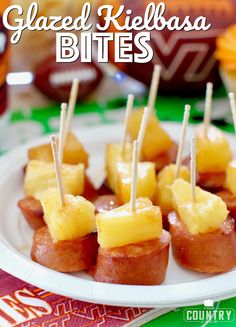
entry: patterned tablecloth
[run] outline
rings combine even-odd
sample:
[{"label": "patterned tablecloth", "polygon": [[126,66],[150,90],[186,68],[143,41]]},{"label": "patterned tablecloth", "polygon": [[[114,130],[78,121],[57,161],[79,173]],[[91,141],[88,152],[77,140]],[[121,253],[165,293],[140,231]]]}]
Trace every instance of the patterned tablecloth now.
[{"label": "patterned tablecloth", "polygon": [[0,270],[0,327],[15,326],[19,326],[26,327],[31,326],[54,327],[66,326],[85,327],[94,327],[101,326],[108,327],[112,326],[119,327],[126,325],[131,326],[132,321],[137,325],[142,323],[142,321],[149,320],[153,317],[166,312],[166,310],[153,310],[142,308],[129,308],[115,307],[88,303],[56,295],[28,284]]},{"label": "patterned tablecloth", "polygon": [[[169,309],[165,310],[138,308],[123,308],[86,303],[56,295],[35,287],[9,275],[0,270],[0,326],[18,326],[27,327],[32,326],[55,327],[64,326],[68,327],[109,326],[139,326],[161,315],[163,315],[157,319],[150,322],[145,326],[164,326],[168,327],[177,326],[190,326],[189,322],[184,321],[186,307],[165,314]],[[35,108],[29,111],[24,111],[16,110],[11,115],[11,122],[8,129],[8,135],[0,153],[4,153],[13,147],[30,139],[35,138],[43,134],[53,132],[58,130],[59,120],[59,105],[54,105],[47,108]],[[109,110],[111,108],[118,107],[125,103],[124,98],[119,100],[101,105],[94,103],[79,106],[76,110],[76,115],[73,121],[73,127],[77,128],[100,124],[115,123],[122,120],[124,113],[123,109]],[[199,99],[195,100],[191,99],[179,99],[175,98],[171,100],[160,97],[158,103],[158,113],[160,118],[164,120],[169,120],[182,121],[184,103],[188,102],[193,106],[191,122],[197,122],[202,119],[203,100]],[[229,131],[233,130],[232,124],[228,124],[230,115],[229,108],[226,99],[221,97],[222,93],[220,91],[214,102],[214,113],[213,111],[214,122]],[[217,311],[223,308],[236,308],[236,298],[216,303],[214,307]],[[195,322],[192,326],[209,326],[214,323],[210,320],[200,322]],[[236,326],[235,315],[227,325],[228,327]],[[145,103],[146,98],[137,100],[136,105]],[[226,323],[218,322],[216,327],[226,326]],[[204,309],[200,305],[197,309]]]}]

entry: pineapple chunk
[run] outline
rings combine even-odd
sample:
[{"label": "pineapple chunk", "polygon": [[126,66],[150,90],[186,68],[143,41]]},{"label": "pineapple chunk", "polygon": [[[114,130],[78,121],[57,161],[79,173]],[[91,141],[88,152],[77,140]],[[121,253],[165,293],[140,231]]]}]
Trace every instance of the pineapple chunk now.
[{"label": "pineapple chunk", "polygon": [[236,160],[232,160],[234,161],[230,162],[226,170],[226,175],[225,188],[229,190],[232,194],[236,196]]},{"label": "pineapple chunk", "polygon": [[191,234],[195,235],[197,234],[210,232],[219,229],[222,224],[226,219],[229,213],[227,209],[226,205],[221,198],[215,195],[205,191],[198,187],[196,187],[196,199],[194,203],[192,200],[191,188],[191,184],[181,179],[178,179],[172,184],[171,189],[173,197],[173,203],[174,207],[180,218],[185,224]]},{"label": "pineapple chunk", "polygon": [[148,240],[160,237],[162,233],[162,215],[159,207],[153,206],[151,201],[146,198],[140,198],[136,200],[136,210],[133,212],[130,211],[130,204],[126,204],[120,207],[97,215],[98,242],[102,248],[110,248],[117,247]]},{"label": "pineapple chunk", "polygon": [[132,158],[132,144],[127,143],[123,159],[121,152],[121,146],[118,144],[108,144],[106,148],[106,169],[107,181],[110,188],[113,192],[116,192],[117,180],[117,163],[123,161],[125,161],[130,162]]},{"label": "pineapple chunk", "polygon": [[58,190],[55,188],[51,188],[42,193],[41,199],[41,203],[43,208],[44,214],[44,219],[48,227],[53,240],[55,242],[67,240],[71,240],[82,237],[96,230],[95,208],[94,205],[81,196],[65,195],[65,204],[62,208]]},{"label": "pineapple chunk", "polygon": [[205,135],[204,130],[204,126],[202,125],[198,127],[196,137],[196,145],[197,151],[196,155],[197,165],[197,169],[199,173],[221,172],[225,171],[228,164],[232,158],[232,153],[227,139],[223,133],[217,128],[213,126],[209,126],[207,137]]},{"label": "pineapple chunk", "polygon": [[[154,196],[156,187],[156,179],[155,164],[148,162],[138,163],[137,184],[137,198],[142,197],[146,197],[152,200]],[[130,201],[131,186],[132,164],[128,163],[121,162],[117,164],[117,196],[121,204],[122,203],[126,203]]]},{"label": "pineapple chunk", "polygon": [[[155,159],[159,155],[169,150],[173,144],[173,142],[169,136],[164,130],[161,126],[157,118],[154,114],[151,114],[144,137],[142,149],[142,156],[143,160],[147,161],[151,161]],[[134,111],[133,111],[130,117],[128,126],[128,130],[132,140],[138,139],[139,130],[143,115],[143,109],[139,109]]]},{"label": "pineapple chunk", "polygon": [[79,140],[78,140],[74,134],[70,133],[69,132],[65,146],[64,153],[63,162],[68,164],[75,165],[79,163],[83,163],[86,168],[88,167],[88,154],[85,150],[83,146]]},{"label": "pineapple chunk", "polygon": [[[68,135],[64,150],[64,153],[63,162],[68,164],[75,165],[79,163],[83,163],[87,168],[88,164],[88,155],[83,146],[77,138],[70,132]],[[29,149],[28,154],[29,159],[32,160],[38,160],[47,162],[51,162],[53,161],[53,157],[52,153],[51,146],[50,144],[45,144],[43,145],[37,146],[33,148]]]},{"label": "pineapple chunk", "polygon": [[[157,177],[157,183],[155,199],[155,204],[159,205],[161,209],[162,213],[162,214],[167,215],[174,210],[172,200],[172,193],[170,189],[171,184],[172,185],[176,178],[176,166],[175,164],[171,164],[162,169],[159,173]],[[189,168],[185,166],[181,166],[180,171],[179,177],[187,181],[190,181],[190,173]]]},{"label": "pineapple chunk", "polygon": [[30,161],[33,160],[38,160],[46,162],[52,162],[53,160],[53,156],[51,146],[50,144],[44,144],[32,148],[28,150],[28,157]]},{"label": "pineapple chunk", "polygon": [[[57,186],[55,168],[53,163],[48,163],[41,161],[34,160],[30,161],[27,167],[24,183],[24,189],[26,196],[31,196],[36,199],[40,199],[41,194],[49,188]],[[73,165],[69,165],[65,164],[62,167],[62,177],[63,185],[65,193],[76,195],[82,194],[84,190],[84,164]]]}]

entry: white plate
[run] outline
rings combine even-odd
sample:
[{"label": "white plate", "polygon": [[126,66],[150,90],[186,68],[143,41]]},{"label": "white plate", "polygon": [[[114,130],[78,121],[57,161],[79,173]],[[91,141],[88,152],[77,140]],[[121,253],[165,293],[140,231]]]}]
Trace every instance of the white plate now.
[{"label": "white plate", "polygon": [[[28,226],[18,210],[16,203],[23,196],[22,189],[23,176],[22,167],[27,161],[27,149],[33,145],[48,141],[49,137],[44,138],[18,148],[1,158],[0,163],[0,249],[0,268],[21,279],[46,290],[69,297],[91,302],[114,305],[150,307],[174,307],[201,303],[205,300],[210,298],[216,300],[236,296],[236,270],[223,274],[212,276],[192,272],[184,269],[177,265],[170,254],[170,259],[165,284],[158,286],[135,286],[106,284],[93,281],[86,273],[72,274],[62,274],[38,265],[30,260],[30,250],[33,232]],[[89,173],[98,186],[104,178],[104,151],[106,143],[119,142],[122,129],[117,125],[105,125],[82,130],[77,134],[91,155],[91,166]],[[165,127],[177,142],[180,132],[180,124],[166,123]],[[194,129],[190,126],[187,139],[191,139]],[[235,143],[233,137],[228,135],[231,144]]]}]

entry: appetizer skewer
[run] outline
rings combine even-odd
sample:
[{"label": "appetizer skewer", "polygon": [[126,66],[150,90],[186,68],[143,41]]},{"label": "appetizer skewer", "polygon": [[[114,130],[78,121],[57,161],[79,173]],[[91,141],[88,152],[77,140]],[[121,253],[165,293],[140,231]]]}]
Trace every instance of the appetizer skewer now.
[{"label": "appetizer skewer", "polygon": [[[24,189],[26,197],[18,202],[18,206],[22,212],[30,226],[35,230],[44,225],[45,225],[43,218],[43,211],[39,200],[41,193],[45,191],[48,188],[56,185],[56,179],[53,161],[35,160],[30,160],[25,170],[24,183]],[[67,104],[62,104],[60,121],[59,142],[59,160],[62,171],[64,186],[67,192],[76,195],[84,193],[88,198],[95,197],[95,191],[93,186],[85,175],[84,170],[84,165],[82,164],[71,165],[67,164],[63,164],[63,155],[64,151],[63,144],[65,140],[64,134],[65,132],[66,112]],[[46,151],[53,157],[51,147],[50,151]],[[70,146],[73,146],[73,142],[70,142]],[[75,152],[72,151],[74,157]]]},{"label": "appetizer skewer", "polygon": [[218,191],[222,189],[225,181],[225,172],[228,164],[232,158],[232,153],[227,139],[221,131],[217,128],[211,125],[210,124],[212,98],[213,86],[211,82],[207,84],[204,124],[199,126],[197,130],[196,136],[197,156],[197,184],[204,189],[214,192]]},{"label": "appetizer skewer", "polygon": [[[53,163],[51,163],[33,160],[29,163],[27,167],[26,172],[24,179],[24,184],[25,198],[19,201],[18,206],[29,224],[35,230],[44,225],[45,225],[43,217],[44,217],[43,210],[40,201],[41,196],[44,191],[51,187],[56,187],[56,178]],[[84,164],[72,165],[62,164],[62,177],[64,186],[67,192],[76,195],[80,195],[84,193],[85,180],[84,171]]]},{"label": "appetizer skewer", "polygon": [[175,211],[169,215],[170,230],[172,242],[173,255],[179,264],[187,268],[195,271],[213,274],[228,271],[236,265],[236,237],[234,220],[228,215],[228,211],[225,204],[220,197],[203,190],[196,186],[195,156],[194,151],[195,147],[193,140],[192,154],[191,177],[191,184],[178,178],[171,187],[173,198],[173,203]]},{"label": "appetizer skewer", "polygon": [[[123,204],[130,201],[131,175],[131,157],[132,145],[127,142],[127,125],[132,107],[133,99],[129,95],[127,107],[125,123],[124,134],[121,147],[116,144],[110,144],[107,146],[106,157],[106,162],[107,180],[110,187],[116,195],[118,200],[117,203]],[[153,199],[155,192],[156,179],[155,172],[155,165],[151,162],[138,162],[137,187],[137,197],[147,197]],[[139,132],[138,139],[140,146],[138,152],[139,159],[141,155],[141,149],[143,142],[146,129],[150,114],[150,108],[145,108]],[[127,153],[127,148],[128,150],[128,156]]]},{"label": "appetizer skewer", "polygon": [[[152,111],[150,116],[145,134],[141,151],[143,160],[155,163],[157,171],[161,170],[164,166],[175,162],[177,153],[177,146],[171,139],[169,135],[165,132],[160,123],[154,111],[155,100],[157,95],[160,76],[161,70],[160,66],[156,65],[154,69],[152,81],[150,89],[148,104]],[[139,109],[134,111],[133,111],[130,117],[128,126],[128,130],[132,140],[137,139],[143,115],[143,109]]]},{"label": "appetizer skewer", "polygon": [[125,162],[126,161],[130,161],[132,153],[132,148],[131,144],[127,142],[128,135],[127,130],[127,125],[129,117],[133,107],[134,97],[131,93],[128,97],[126,110],[125,114],[124,129],[121,144],[107,144],[105,158],[106,176],[106,181],[101,187],[98,191],[98,197],[95,201],[94,204],[96,208],[96,212],[103,212],[118,207],[120,203],[116,195],[114,194],[116,190],[117,178],[117,162],[121,161]]},{"label": "appetizer skewer", "polygon": [[190,114],[190,106],[186,104],[184,115],[178,151],[176,162],[176,164],[171,164],[166,166],[158,173],[157,178],[156,188],[155,201],[154,201],[156,205],[160,206],[162,212],[163,218],[163,222],[164,228],[168,230],[169,228],[168,218],[168,214],[174,210],[172,200],[172,195],[170,187],[176,179],[181,178],[187,181],[190,181],[190,172],[187,166],[182,165],[183,157],[183,153],[186,135],[186,132]]},{"label": "appetizer skewer", "polygon": [[116,192],[117,178],[117,162],[121,161],[124,162],[130,162],[132,157],[132,146],[127,140],[128,133],[127,132],[127,126],[132,109],[133,108],[134,96],[130,94],[128,97],[126,110],[125,117],[124,130],[121,144],[107,144],[106,149],[105,160],[106,170],[107,182],[108,186],[114,193]]},{"label": "appetizer skewer", "polygon": [[[40,200],[42,193],[51,187],[56,186],[56,178],[52,163],[48,163],[34,160],[30,162],[27,167],[25,176],[24,180],[24,184],[25,198],[24,198],[18,202],[18,206],[20,209],[23,215],[31,227],[35,230],[45,225],[44,219],[44,215]],[[84,177],[84,167],[82,163],[78,165],[63,165],[62,169],[63,181],[67,192],[75,195],[79,195],[84,193],[85,178]]]},{"label": "appetizer skewer", "polygon": [[53,151],[55,168],[57,179],[57,188],[51,188],[45,191],[41,197],[41,203],[43,208],[45,221],[47,225],[37,230],[34,235],[31,256],[34,261],[49,268],[62,272],[76,272],[90,268],[95,262],[97,254],[97,237],[94,231],[96,229],[95,216],[95,206],[82,197],[65,194],[62,182],[62,178],[60,170],[60,165],[55,136],[52,139],[52,147]]},{"label": "appetizer skewer", "polygon": [[[70,131],[71,121],[73,116],[78,90],[78,81],[74,79],[71,91],[68,110],[68,112],[66,103],[61,105],[60,125],[58,146],[59,148],[59,161],[62,171],[64,185],[66,192],[76,195],[82,194],[87,199],[93,201],[98,197],[97,192],[84,171],[88,164],[88,155],[81,144],[77,139]],[[29,224],[35,230],[44,225],[45,225],[43,218],[43,210],[39,200],[40,194],[49,187],[55,186],[56,181],[53,164],[53,156],[50,144],[48,144],[30,149],[28,153],[31,160],[26,167],[25,172],[25,177],[24,186],[26,197],[18,202],[18,205]],[[67,162],[72,164],[64,164]]]},{"label": "appetizer skewer", "polygon": [[[106,150],[106,163],[107,183],[116,195],[113,194],[109,195],[109,191],[104,184],[102,190],[102,196],[99,196],[95,202],[94,202],[97,212],[102,212],[113,209],[124,203],[129,202],[131,178],[131,161],[132,145],[127,142],[128,134],[128,124],[133,105],[134,96],[129,94],[128,98],[125,116],[124,129],[121,145],[117,144],[108,144]],[[154,183],[155,179],[155,170],[152,163],[147,163],[140,166],[141,177],[139,180],[139,192],[144,192],[152,197],[155,191]],[[143,116],[142,122],[139,134],[139,141],[142,143],[144,133],[149,113],[148,108]],[[150,183],[146,189],[147,182]]]},{"label": "appetizer skewer", "polygon": [[152,205],[151,201],[146,198],[142,198],[136,199],[136,189],[137,167],[139,145],[137,141],[134,144],[132,170],[132,179],[131,202],[118,208],[97,215],[98,242],[100,246],[95,267],[92,268],[91,273],[96,281],[121,284],[148,285],[154,285],[161,284],[164,280],[168,262],[170,234],[162,229],[162,221],[161,212],[159,208]]},{"label": "appetizer skewer", "polygon": [[[137,172],[136,181],[136,193],[137,197],[146,197],[153,200],[155,194],[156,182],[155,164],[151,162],[139,162],[141,155],[141,150],[146,129],[148,120],[150,115],[150,109],[146,106],[143,116],[138,137],[138,145],[139,143],[138,154]],[[128,203],[130,200],[131,188],[132,172],[133,170],[131,162],[117,162],[117,178],[116,191],[117,197],[121,204]]]}]

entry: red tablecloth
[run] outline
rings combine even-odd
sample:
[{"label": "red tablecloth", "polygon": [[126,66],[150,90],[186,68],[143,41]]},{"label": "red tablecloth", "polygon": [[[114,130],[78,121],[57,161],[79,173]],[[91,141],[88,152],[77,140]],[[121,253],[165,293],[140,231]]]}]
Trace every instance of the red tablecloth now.
[{"label": "red tablecloth", "polygon": [[150,309],[139,308],[125,308],[93,304],[71,299],[50,293],[26,283],[0,270],[0,327],[14,326],[29,327],[29,326],[56,327],[64,326],[65,327],[93,327],[97,326],[110,327],[116,327],[123,326],[132,321],[140,317]]}]

